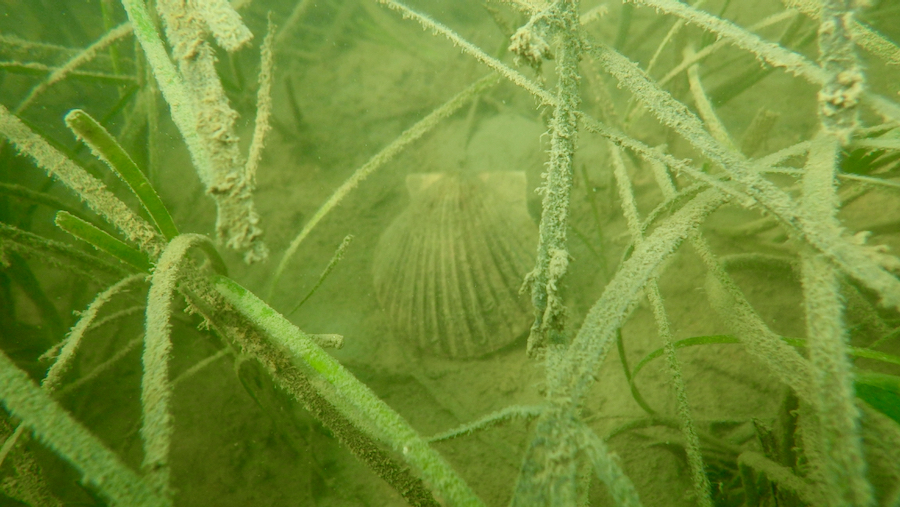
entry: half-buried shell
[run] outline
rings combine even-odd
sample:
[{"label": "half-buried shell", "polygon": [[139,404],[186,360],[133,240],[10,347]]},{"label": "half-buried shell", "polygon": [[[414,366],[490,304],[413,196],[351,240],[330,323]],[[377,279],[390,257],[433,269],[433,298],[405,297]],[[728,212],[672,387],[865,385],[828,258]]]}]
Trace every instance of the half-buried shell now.
[{"label": "half-buried shell", "polygon": [[537,240],[537,230],[527,211],[525,190],[526,181],[524,172],[488,172],[473,176],[455,173],[413,174],[406,179],[411,201],[409,207],[396,218],[380,238],[374,257],[374,282],[378,299],[387,312],[397,332],[427,353],[454,358],[476,357],[498,349],[511,342],[529,329],[532,319],[528,298],[518,293],[525,274],[532,268]]}]

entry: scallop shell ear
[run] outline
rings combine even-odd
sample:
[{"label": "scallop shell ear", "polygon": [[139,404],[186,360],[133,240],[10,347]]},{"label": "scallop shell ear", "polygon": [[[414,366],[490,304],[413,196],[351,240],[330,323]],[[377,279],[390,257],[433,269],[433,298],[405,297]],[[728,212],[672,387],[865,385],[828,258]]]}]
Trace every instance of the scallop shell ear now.
[{"label": "scallop shell ear", "polygon": [[495,172],[471,176],[437,173],[410,175],[407,179],[411,205],[383,232],[374,256],[374,274],[376,293],[398,333],[428,353],[456,358],[475,357],[495,350],[509,343],[528,330],[531,323],[531,313],[527,298],[519,296],[518,290],[526,273],[532,266],[538,233],[526,210],[525,175],[521,172]]}]

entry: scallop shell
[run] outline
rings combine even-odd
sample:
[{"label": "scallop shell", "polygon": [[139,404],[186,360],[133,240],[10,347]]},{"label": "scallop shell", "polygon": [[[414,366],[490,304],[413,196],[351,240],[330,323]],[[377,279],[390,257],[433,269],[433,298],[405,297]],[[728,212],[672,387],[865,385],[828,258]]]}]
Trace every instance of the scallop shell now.
[{"label": "scallop shell", "polygon": [[379,301],[388,314],[397,332],[427,353],[454,358],[472,358],[496,350],[509,343],[529,329],[532,317],[528,298],[517,293],[525,275],[533,266],[538,232],[527,211],[525,194],[526,180],[524,172],[489,172],[472,176],[455,173],[433,173],[409,175],[407,185],[411,200],[409,207],[396,218],[380,238],[374,257],[374,283]]}]

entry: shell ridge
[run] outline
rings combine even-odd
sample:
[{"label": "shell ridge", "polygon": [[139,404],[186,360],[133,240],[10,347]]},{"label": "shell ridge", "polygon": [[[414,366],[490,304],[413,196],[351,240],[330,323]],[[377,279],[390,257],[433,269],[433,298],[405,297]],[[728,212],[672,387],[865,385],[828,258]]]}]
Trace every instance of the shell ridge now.
[{"label": "shell ridge", "polygon": [[[415,233],[407,233],[400,236],[396,246],[399,250],[398,259],[393,271],[395,274],[393,278],[388,284],[392,292],[388,296],[394,318],[404,323],[404,327],[411,329],[410,317],[414,313],[409,302],[414,300],[415,287],[406,282],[416,280],[415,252],[421,246],[421,242]],[[408,223],[411,217],[407,216],[404,221]]]},{"label": "shell ridge", "polygon": [[499,214],[494,212],[490,206],[484,205],[484,213],[492,215],[491,230],[484,231],[484,235],[489,252],[497,265],[501,269],[499,273],[507,285],[517,285],[519,280],[524,277],[525,272],[516,260],[515,253],[516,249],[512,247],[506,239],[510,224],[504,222]]},{"label": "shell ridge", "polygon": [[[514,327],[510,318],[510,311],[515,312],[510,306],[511,299],[518,297],[518,282],[512,281],[515,286],[511,285],[510,280],[503,275],[505,260],[502,255],[497,255],[494,245],[497,237],[505,235],[508,231],[498,230],[484,226],[479,228],[477,232],[478,244],[480,251],[479,257],[492,265],[491,276],[487,285],[491,299],[489,308],[485,308],[491,323],[492,335],[491,341],[495,347],[500,340],[497,336],[512,333]],[[493,218],[493,214],[489,212],[491,207],[486,199],[482,198],[478,204],[482,215]],[[492,218],[485,221],[490,222]]]},{"label": "shell ridge", "polygon": [[536,243],[537,232],[527,213],[525,198],[515,195],[524,184],[524,175],[514,172],[505,172],[498,176],[431,173],[407,178],[410,195],[410,205],[387,227],[378,244],[373,263],[377,295],[399,335],[425,352],[456,358],[476,357],[506,345],[528,329],[531,313],[527,301],[518,294],[518,288],[533,259],[532,243]]},{"label": "shell ridge", "polygon": [[[494,298],[493,289],[494,284],[489,281],[487,271],[482,264],[480,236],[480,224],[476,223],[473,215],[469,220],[459,220],[459,225],[461,240],[460,245],[464,256],[462,260],[464,265],[468,269],[463,270],[466,298],[467,314],[473,334],[474,349],[482,348],[491,348],[492,336],[495,331],[489,322],[490,300]],[[470,200],[481,200],[477,192],[471,192]]]},{"label": "shell ridge", "polygon": [[515,250],[507,240],[510,235],[505,227],[510,225],[503,222],[501,213],[484,203],[485,213],[493,216],[491,222],[496,230],[484,230],[485,244],[488,254],[497,266],[497,274],[501,281],[499,286],[505,289],[505,294],[498,297],[499,305],[497,310],[498,316],[505,326],[512,332],[518,327],[516,322],[529,315],[527,304],[519,294],[518,289],[527,271],[527,263],[520,263],[521,257],[516,256]]},{"label": "shell ridge", "polygon": [[508,258],[513,262],[513,271],[522,279],[533,261],[532,257],[536,250],[536,234],[520,235],[501,234],[501,232],[511,230],[520,230],[525,231],[534,230],[535,226],[526,213],[521,213],[525,216],[517,217],[514,209],[504,213],[499,212],[495,207],[485,206],[485,212],[492,215],[491,225],[498,230],[491,232],[491,236],[497,239],[503,249],[509,254]]},{"label": "shell ridge", "polygon": [[445,192],[442,196],[439,230],[441,242],[440,253],[440,296],[445,334],[443,335],[446,339],[441,341],[444,346],[449,347],[449,354],[453,357],[458,357],[460,344],[458,338],[463,332],[459,327],[460,322],[454,309],[454,304],[458,307],[459,300],[454,291],[456,284],[452,282],[455,275],[455,264],[453,244],[456,238],[452,226],[453,215],[458,209],[459,186],[453,184],[458,182],[455,177],[447,177],[440,189]]},{"label": "shell ridge", "polygon": [[403,218],[402,226],[399,230],[399,238],[394,244],[399,250],[397,254],[397,264],[394,271],[395,275],[386,285],[392,292],[387,296],[390,306],[390,312],[395,322],[400,322],[402,331],[408,333],[413,332],[416,324],[416,314],[413,304],[417,287],[414,282],[419,279],[417,275],[418,269],[416,253],[424,248],[423,235],[414,228],[410,230],[408,225],[414,218],[413,213],[408,213]]},{"label": "shell ridge", "polygon": [[438,280],[440,269],[440,253],[441,247],[439,233],[433,219],[435,212],[428,210],[432,212],[422,216],[423,223],[426,228],[427,240],[423,246],[423,250],[428,255],[423,255],[423,261],[426,267],[423,279],[423,297],[428,311],[422,316],[423,320],[421,326],[423,332],[419,338],[420,343],[426,348],[432,349],[440,347],[440,302],[438,297],[439,285]]},{"label": "shell ridge", "polygon": [[[405,303],[402,299],[395,304],[402,307],[402,314],[400,318],[406,334],[420,340],[423,335],[422,322],[425,307],[422,295],[426,293],[423,283],[422,273],[426,271],[422,265],[422,253],[426,246],[426,239],[423,234],[417,233],[415,228],[410,232],[406,235],[409,240],[409,246],[406,253],[408,260],[405,267],[404,279],[400,282],[405,286],[397,290],[397,298],[406,297]],[[414,222],[415,217],[412,211],[409,216],[410,224]]]}]

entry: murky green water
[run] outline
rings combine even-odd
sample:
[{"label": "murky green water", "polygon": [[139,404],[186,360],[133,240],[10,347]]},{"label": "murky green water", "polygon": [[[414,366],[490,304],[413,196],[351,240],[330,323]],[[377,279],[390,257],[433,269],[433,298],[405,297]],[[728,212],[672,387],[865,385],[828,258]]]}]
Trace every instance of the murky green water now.
[{"label": "murky green water", "polygon": [[[0,103],[5,108],[0,135],[0,349],[16,365],[0,365],[0,397],[5,403],[0,433],[12,448],[0,452],[2,505],[115,505],[117,486],[85,468],[106,448],[133,479],[175,505],[404,505],[404,497],[382,477],[404,469],[437,504],[454,504],[453,494],[427,474],[365,408],[349,408],[354,398],[278,346],[266,350],[266,334],[207,298],[191,278],[212,272],[201,249],[193,249],[179,275],[168,326],[148,325],[148,281],[138,280],[86,312],[101,291],[140,270],[56,227],[57,210],[67,211],[129,243],[129,239],[49,173],[66,163],[31,159],[41,143],[79,165],[146,220],[140,201],[65,125],[69,110],[84,109],[115,137],[158,193],[180,231],[211,237],[231,276],[308,334],[342,336],[344,347],[327,351],[424,438],[496,415],[500,423],[430,445],[485,505],[609,505],[632,489],[644,505],[897,505],[900,500],[900,343],[898,333],[900,210],[898,203],[900,3],[874,0],[846,27],[859,46],[818,67],[820,26],[851,47],[802,2],[769,1],[649,2],[663,10],[617,2],[581,2],[574,98],[562,99],[560,13],[544,2],[415,1],[407,7],[441,25],[428,27],[375,1],[232,1],[253,39],[231,54],[217,44],[201,14],[167,20],[200,30],[205,38],[177,48],[171,70],[201,115],[179,112],[158,60],[149,62],[129,26],[125,7],[114,0],[0,0]],[[148,359],[142,344],[149,328],[171,328],[171,351],[163,355],[170,384],[168,453],[148,466]],[[248,266],[217,232],[224,220],[214,199],[242,183],[235,224],[255,213],[270,258]],[[269,18],[274,22],[270,128],[254,177],[244,172],[257,115],[261,50]],[[68,446],[46,421],[60,407],[98,442]],[[38,383],[62,360],[55,389],[26,396],[17,367]],[[212,191],[195,169],[209,157],[232,173]],[[360,457],[345,428],[386,457],[382,468]],[[539,316],[549,329],[528,339],[536,301],[550,309]],[[166,241],[160,236],[142,255],[154,264]],[[503,75],[467,95],[465,90],[498,68]],[[626,478],[610,489],[604,470],[621,470]],[[206,57],[219,77],[196,78]],[[447,27],[472,46],[453,45],[441,31]],[[344,196],[326,214],[316,214],[337,193]],[[79,347],[58,345],[67,337],[83,335]],[[534,292],[525,275],[549,288]],[[159,14],[148,11],[163,39]],[[333,254],[350,234],[339,261]]]}]

